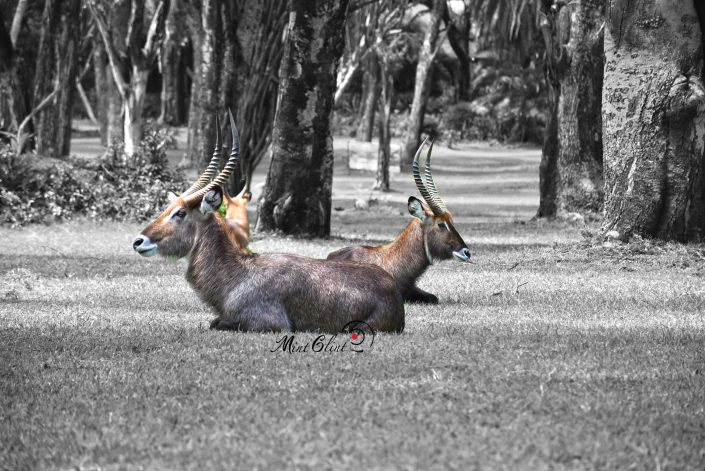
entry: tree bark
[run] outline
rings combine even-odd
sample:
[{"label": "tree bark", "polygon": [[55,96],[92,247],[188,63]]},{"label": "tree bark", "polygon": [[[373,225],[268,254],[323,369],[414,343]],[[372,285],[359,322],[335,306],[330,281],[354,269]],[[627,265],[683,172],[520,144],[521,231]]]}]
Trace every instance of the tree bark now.
[{"label": "tree bark", "polygon": [[368,55],[367,60],[367,66],[364,71],[364,80],[363,95],[361,99],[361,104],[363,109],[356,133],[357,139],[366,142],[371,142],[373,136],[375,117],[380,91],[379,81],[380,77],[378,57],[376,53],[371,51]]},{"label": "tree bark", "polygon": [[57,88],[52,105],[37,113],[34,121],[36,137],[36,152],[41,155],[55,157],[67,156],[70,152],[71,121],[74,97],[78,46],[80,27],[80,0],[47,0],[42,17],[43,25],[38,51],[34,85],[33,107],[37,105]]},{"label": "tree bark", "polygon": [[336,85],[337,68],[343,45],[342,34],[349,0],[315,1],[291,0],[287,43],[285,48],[280,75],[280,100],[274,124],[272,143],[272,158],[263,195],[259,209],[258,229],[268,231],[278,230],[288,234],[311,236],[328,236],[330,231],[331,196],[333,167],[333,151],[331,129],[331,115]]},{"label": "tree bark", "polygon": [[540,169],[540,205],[536,217],[559,217],[568,212],[600,212],[603,200],[601,96],[602,91],[604,62],[603,47],[604,0],[577,0],[560,9],[551,36],[559,43],[548,50],[556,51],[549,69],[554,76],[548,79],[554,86],[551,95],[551,116],[547,125]]},{"label": "tree bark", "polygon": [[385,192],[390,190],[390,186],[389,168],[391,157],[391,138],[390,127],[391,109],[393,98],[394,89],[392,77],[389,74],[387,60],[385,56],[380,55],[381,62],[378,67],[380,75],[381,89],[379,96],[379,125],[378,129],[379,133],[378,159],[375,185],[373,189]]},{"label": "tree bark", "polygon": [[0,11],[0,130],[10,133],[16,132],[20,122],[25,114],[25,107],[24,95],[21,91],[17,75],[15,53],[11,38],[5,27],[4,20]]},{"label": "tree bark", "polygon": [[424,118],[426,104],[430,90],[430,72],[435,56],[440,26],[445,5],[445,0],[434,0],[430,13],[431,17],[419,55],[415,79],[414,95],[403,141],[401,160],[401,166],[403,170],[410,170],[414,155],[420,142],[420,136]]},{"label": "tree bark", "polygon": [[603,100],[605,177],[605,216],[603,226],[605,232],[616,231],[620,239],[626,240],[635,234],[668,240],[697,241],[705,238],[705,88],[703,84],[703,48],[702,27],[693,0],[662,0],[631,2],[611,0],[607,12],[607,31],[604,45],[606,60]]},{"label": "tree bark", "polygon": [[162,79],[161,88],[161,97],[159,122],[172,126],[181,124],[180,120],[183,112],[180,108],[181,103],[180,96],[180,85],[179,68],[181,57],[180,41],[182,33],[180,17],[183,13],[180,9],[179,0],[171,0],[168,16],[165,21],[165,37],[162,44],[159,60],[159,67]]}]

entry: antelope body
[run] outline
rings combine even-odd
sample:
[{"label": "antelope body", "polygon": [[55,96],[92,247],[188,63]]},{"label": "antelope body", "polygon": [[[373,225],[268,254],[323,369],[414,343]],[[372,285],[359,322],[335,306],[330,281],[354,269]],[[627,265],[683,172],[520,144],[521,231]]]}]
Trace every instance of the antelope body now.
[{"label": "antelope body", "polygon": [[244,252],[239,242],[240,232],[215,211],[223,199],[221,185],[227,181],[236,165],[239,153],[239,139],[231,114],[230,119],[233,136],[233,147],[230,158],[218,176],[208,184],[218,166],[222,143],[219,131],[214,157],[203,175],[183,195],[172,202],[163,214],[150,223],[134,241],[133,248],[142,255],[149,256],[156,253],[180,257],[189,255],[188,280],[203,300],[215,308],[217,317],[211,324],[212,328],[250,331],[311,330],[338,332],[351,321],[364,321],[376,330],[402,332],[404,327],[404,305],[395,281],[386,271],[374,265],[312,259],[300,256],[279,254],[251,255]]},{"label": "antelope body", "polygon": [[408,201],[408,209],[413,218],[395,240],[388,244],[379,246],[357,246],[344,248],[329,254],[327,258],[333,260],[349,261],[374,264],[382,268],[394,277],[405,301],[437,304],[439,300],[436,296],[417,287],[416,282],[431,264],[436,260],[446,260],[454,257],[462,261],[469,261],[471,252],[453,225],[452,217],[438,194],[432,176],[430,163],[432,143],[426,157],[425,183],[421,178],[419,171],[419,158],[426,141],[423,141],[415,156],[413,165],[415,182],[424,199],[425,203],[412,196]]}]

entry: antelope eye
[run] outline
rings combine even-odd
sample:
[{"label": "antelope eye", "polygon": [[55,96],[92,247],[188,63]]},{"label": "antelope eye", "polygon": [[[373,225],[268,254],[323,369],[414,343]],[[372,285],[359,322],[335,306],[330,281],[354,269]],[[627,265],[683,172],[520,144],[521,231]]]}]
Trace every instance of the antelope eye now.
[{"label": "antelope eye", "polygon": [[442,231],[447,231],[448,229],[448,227],[445,222],[440,222],[439,221],[438,226]]},{"label": "antelope eye", "polygon": [[181,208],[173,214],[172,217],[173,218],[183,219],[186,215],[186,210],[183,208]]}]

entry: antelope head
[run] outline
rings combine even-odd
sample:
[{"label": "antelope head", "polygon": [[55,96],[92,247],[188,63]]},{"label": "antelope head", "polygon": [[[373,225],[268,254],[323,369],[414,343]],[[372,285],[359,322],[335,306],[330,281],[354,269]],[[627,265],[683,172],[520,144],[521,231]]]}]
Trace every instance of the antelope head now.
[{"label": "antelope head", "polygon": [[432,141],[427,152],[424,172],[425,180],[420,176],[419,158],[428,139],[426,139],[416,152],[412,166],[415,183],[424,200],[422,201],[413,196],[409,197],[408,206],[410,214],[420,220],[423,232],[424,247],[428,261],[432,264],[434,259],[446,260],[454,257],[460,261],[469,262],[471,254],[468,247],[454,226],[452,216],[446,207],[437,190],[432,176],[431,165]]},{"label": "antelope head", "polygon": [[233,143],[230,157],[225,166],[215,179],[211,180],[218,171],[222,153],[222,137],[218,120],[216,115],[217,138],[213,156],[207,168],[194,184],[180,196],[174,196],[166,210],[146,227],[133,241],[133,249],[143,256],[151,256],[157,253],[168,256],[185,257],[192,248],[196,232],[197,219],[200,215],[199,211],[192,211],[198,208],[204,196],[211,190],[222,185],[227,182],[238,163],[240,143],[239,133],[234,123],[233,114],[229,112]]}]

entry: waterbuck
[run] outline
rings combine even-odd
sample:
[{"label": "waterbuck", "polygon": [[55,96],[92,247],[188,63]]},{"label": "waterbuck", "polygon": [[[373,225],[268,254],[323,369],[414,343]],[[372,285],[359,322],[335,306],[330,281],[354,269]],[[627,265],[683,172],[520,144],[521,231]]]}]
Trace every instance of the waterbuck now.
[{"label": "waterbuck", "polygon": [[426,139],[416,152],[413,163],[413,174],[416,185],[426,203],[412,196],[408,200],[408,209],[413,218],[402,232],[389,244],[378,246],[361,246],[347,247],[331,253],[326,257],[330,260],[350,261],[375,264],[383,268],[395,278],[405,301],[438,304],[438,297],[422,290],[415,285],[417,281],[434,260],[443,260],[454,258],[467,263],[470,259],[470,250],[454,226],[452,216],[437,191],[431,172],[431,155],[433,143],[429,145],[425,167],[425,183],[421,177],[419,167],[419,158],[427,141]]},{"label": "waterbuck", "polygon": [[403,301],[394,279],[381,268],[368,264],[313,259],[294,255],[282,254],[253,255],[244,252],[239,245],[233,227],[216,210],[222,202],[222,187],[237,164],[239,145],[234,120],[230,117],[234,143],[230,158],[218,176],[207,185],[195,185],[175,201],[135,239],[133,247],[141,255],[151,255],[157,252],[178,257],[189,255],[187,279],[202,299],[215,308],[217,316],[211,323],[211,328],[250,331],[305,331],[338,332],[351,321],[363,321],[378,331],[402,332],[404,327],[404,310]]}]

